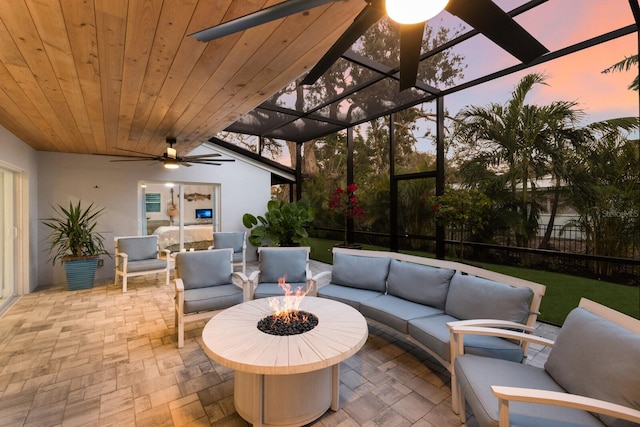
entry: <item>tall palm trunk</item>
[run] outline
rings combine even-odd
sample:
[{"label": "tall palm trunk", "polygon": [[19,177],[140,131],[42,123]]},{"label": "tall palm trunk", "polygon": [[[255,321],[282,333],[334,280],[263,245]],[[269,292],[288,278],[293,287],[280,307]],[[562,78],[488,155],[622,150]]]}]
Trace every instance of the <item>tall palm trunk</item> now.
[{"label": "tall palm trunk", "polygon": [[560,196],[561,183],[558,177],[555,184],[553,198],[550,213],[549,221],[546,227],[544,236],[542,240],[539,245],[539,249],[545,249],[549,247],[551,236],[553,230],[558,208]]}]

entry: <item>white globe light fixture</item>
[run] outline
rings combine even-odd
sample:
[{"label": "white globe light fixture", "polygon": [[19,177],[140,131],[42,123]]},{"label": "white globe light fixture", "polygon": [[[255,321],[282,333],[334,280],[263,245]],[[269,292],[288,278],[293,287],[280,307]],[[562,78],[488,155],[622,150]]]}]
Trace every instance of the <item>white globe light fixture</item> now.
[{"label": "white globe light fixture", "polygon": [[386,7],[387,15],[393,20],[401,24],[414,24],[427,21],[442,11],[448,3],[448,0],[386,0]]}]

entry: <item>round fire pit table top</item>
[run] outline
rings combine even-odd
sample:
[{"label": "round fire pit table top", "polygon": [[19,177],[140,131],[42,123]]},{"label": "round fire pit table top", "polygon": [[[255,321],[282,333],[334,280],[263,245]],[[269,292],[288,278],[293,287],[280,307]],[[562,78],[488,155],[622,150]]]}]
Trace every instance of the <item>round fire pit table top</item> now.
[{"label": "round fire pit table top", "polygon": [[364,344],[368,336],[368,330],[365,318],[351,306],[329,299],[305,296],[298,309],[315,314],[319,320],[317,326],[311,330],[298,335],[280,336],[267,334],[257,328],[258,321],[274,313],[267,298],[249,301],[224,310],[212,318],[206,325],[202,334],[204,349],[208,356],[217,362],[232,369],[255,374],[273,375],[292,374],[309,372],[335,365],[355,354]]}]

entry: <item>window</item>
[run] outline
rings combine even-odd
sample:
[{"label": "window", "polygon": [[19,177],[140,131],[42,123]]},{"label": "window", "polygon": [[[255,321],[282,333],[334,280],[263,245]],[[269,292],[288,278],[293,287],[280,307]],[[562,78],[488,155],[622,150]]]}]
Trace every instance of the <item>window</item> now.
[{"label": "window", "polygon": [[146,212],[153,212],[157,213],[161,212],[161,193],[146,193],[145,196],[145,200]]}]

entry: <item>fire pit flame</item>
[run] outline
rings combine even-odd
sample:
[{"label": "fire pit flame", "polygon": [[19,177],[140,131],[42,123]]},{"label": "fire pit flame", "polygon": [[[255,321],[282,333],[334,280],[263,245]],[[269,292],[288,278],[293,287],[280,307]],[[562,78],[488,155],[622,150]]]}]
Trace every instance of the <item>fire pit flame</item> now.
[{"label": "fire pit flame", "polygon": [[283,289],[285,294],[283,298],[268,298],[268,304],[274,313],[258,321],[257,327],[261,331],[268,334],[283,336],[300,334],[312,330],[318,323],[318,318],[314,314],[299,310],[299,307],[305,295],[307,295],[308,291],[299,286],[292,293],[290,284],[286,283],[285,276],[278,280],[279,287]]},{"label": "fire pit flame", "polygon": [[284,290],[284,298],[269,298],[269,305],[274,314],[274,318],[279,318],[288,323],[294,319],[299,320],[298,317],[299,307],[304,297],[310,291],[304,290],[300,285],[292,292],[290,284],[286,282],[285,276],[278,279],[278,286]]}]

